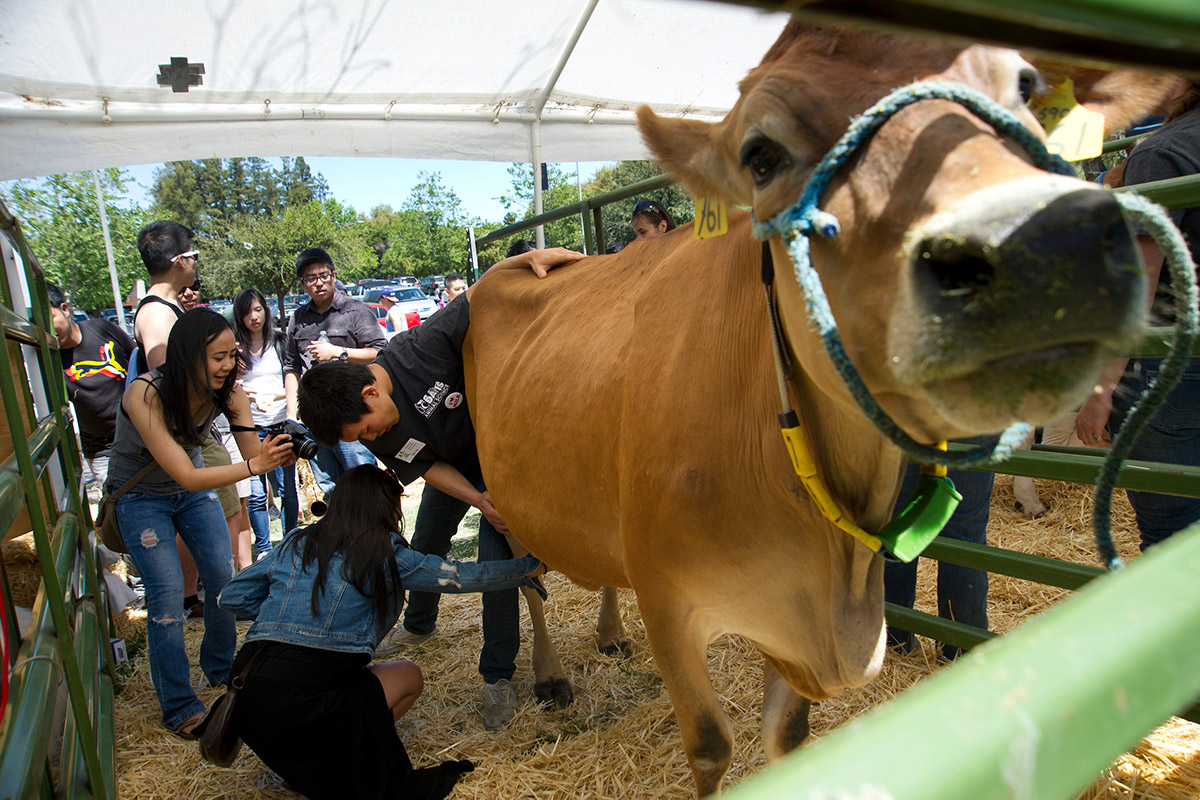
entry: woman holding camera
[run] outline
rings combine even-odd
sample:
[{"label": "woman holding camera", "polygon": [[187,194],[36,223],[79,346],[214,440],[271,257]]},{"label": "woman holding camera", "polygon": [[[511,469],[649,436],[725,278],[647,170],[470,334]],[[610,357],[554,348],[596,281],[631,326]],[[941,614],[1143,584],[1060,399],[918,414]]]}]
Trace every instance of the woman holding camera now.
[{"label": "woman holding camera", "polygon": [[[260,437],[266,437],[262,429],[283,422],[286,418],[286,398],[283,373],[284,334],[276,329],[264,296],[258,290],[252,288],[241,291],[234,299],[233,312],[236,339],[245,364],[240,383],[250,402],[251,415]],[[257,553],[260,557],[271,550],[266,481],[270,480],[272,488],[282,501],[283,533],[288,533],[298,524],[299,508],[295,465],[288,465],[271,471],[266,475],[252,480],[248,505]]]},{"label": "woman holding camera", "polygon": [[[213,687],[227,679],[236,643],[235,616],[217,606],[217,595],[232,576],[232,552],[223,513],[214,489],[252,475],[260,475],[293,459],[289,437],[271,437],[260,443],[251,424],[250,408],[245,393],[235,385],[238,358],[234,335],[226,319],[210,309],[198,308],[181,315],[168,336],[165,364],[135,379],[124,393],[118,415],[106,490],[111,493],[138,477],[132,488],[117,500],[116,512],[123,539],[144,583],[148,615],[147,642],[152,676],[166,729],[184,738],[195,738],[192,730],[204,714],[204,706],[191,687],[183,630],[185,618],[182,576],[175,540],[177,531],[193,555],[206,591],[204,606],[205,633],[200,650],[200,666]],[[216,415],[226,414],[245,463],[204,468],[200,453]]]},{"label": "woman holding camera", "polygon": [[255,618],[230,674],[243,679],[232,723],[236,732],[261,760],[299,792],[310,798],[443,798],[462,774],[474,766],[468,761],[449,762],[415,771],[393,724],[414,705],[424,686],[421,670],[409,660],[370,664],[378,644],[400,616],[405,590],[435,592],[482,592],[526,585],[542,588],[532,580],[546,569],[535,557],[475,563],[450,562],[414,551],[400,534],[402,486],[391,476],[373,465],[361,465],[343,473],[330,495],[328,512],[320,521],[293,531],[271,555],[238,574],[221,593],[221,607]]}]

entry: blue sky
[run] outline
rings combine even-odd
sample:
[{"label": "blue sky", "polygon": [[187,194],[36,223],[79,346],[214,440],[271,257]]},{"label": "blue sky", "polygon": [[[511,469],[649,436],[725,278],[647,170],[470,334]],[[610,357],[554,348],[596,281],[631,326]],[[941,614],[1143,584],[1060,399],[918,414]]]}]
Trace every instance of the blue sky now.
[{"label": "blue sky", "polygon": [[[497,198],[510,190],[509,164],[493,162],[346,157],[304,157],[311,169],[324,175],[335,198],[363,213],[378,205],[387,204],[398,209],[409,195],[421,172],[440,172],[444,185],[453,190],[462,202],[465,214],[489,221],[501,221],[506,211]],[[143,205],[148,204],[148,194],[155,172],[162,164],[126,167],[138,185],[131,187],[132,198]],[[598,169],[612,162],[580,162],[579,166],[582,182],[588,181]],[[566,174],[573,175],[577,166],[573,162],[556,165]],[[279,159],[270,159],[276,166]]]}]

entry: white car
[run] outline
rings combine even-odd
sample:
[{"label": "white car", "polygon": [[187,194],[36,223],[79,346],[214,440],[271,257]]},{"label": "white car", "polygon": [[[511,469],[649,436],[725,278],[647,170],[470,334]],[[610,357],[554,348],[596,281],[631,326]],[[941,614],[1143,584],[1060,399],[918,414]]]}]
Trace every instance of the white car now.
[{"label": "white car", "polygon": [[395,296],[398,306],[405,312],[417,312],[422,322],[439,309],[435,301],[418,288],[414,287],[405,287],[391,286],[389,287],[379,287],[368,290],[361,299],[367,303],[379,303],[384,294]]}]

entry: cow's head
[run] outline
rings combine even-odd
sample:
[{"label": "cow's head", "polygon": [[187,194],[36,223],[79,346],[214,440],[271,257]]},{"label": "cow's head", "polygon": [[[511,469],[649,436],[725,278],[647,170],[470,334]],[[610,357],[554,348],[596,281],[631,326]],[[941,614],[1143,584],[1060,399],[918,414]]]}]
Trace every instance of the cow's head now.
[{"label": "cow's head", "polygon": [[[931,99],[908,106],[893,116],[839,173],[820,205],[839,218],[843,232],[832,240],[814,238],[812,253],[849,355],[883,408],[913,436],[927,441],[999,430],[1016,418],[1039,423],[1063,412],[1089,392],[1103,363],[1129,344],[1143,317],[1144,280],[1132,236],[1116,202],[1103,189],[1035,169],[1019,148],[956,103]],[[980,46],[961,48],[935,42],[793,24],[741,84],[741,98],[726,118],[717,124],[657,117],[645,107],[639,111],[640,127],[650,148],[695,194],[716,193],[734,203],[750,205],[763,221],[796,201],[814,165],[848,128],[849,120],[895,88],[926,78],[960,82],[998,101],[1034,131],[1042,131],[1025,102],[1043,86],[1039,72],[1014,51]],[[816,349],[791,270],[781,269],[781,308],[793,349],[803,368],[822,385],[840,386],[826,359]],[[1118,92],[1095,97],[1094,109],[1107,112]],[[1110,123],[1125,124],[1142,109],[1126,107]],[[788,263],[778,237],[773,243],[776,263]]]}]

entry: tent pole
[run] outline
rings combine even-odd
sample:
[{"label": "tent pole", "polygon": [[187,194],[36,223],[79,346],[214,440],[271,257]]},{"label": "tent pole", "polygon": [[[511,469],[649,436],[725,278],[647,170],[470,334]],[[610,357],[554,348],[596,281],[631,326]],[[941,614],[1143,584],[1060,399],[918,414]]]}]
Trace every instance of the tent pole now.
[{"label": "tent pole", "polygon": [[[540,215],[543,210],[543,203],[541,183],[541,171],[542,163],[540,129],[541,116],[552,92],[588,22],[597,5],[600,0],[589,0],[574,29],[547,83],[540,94],[534,109],[535,118],[531,126],[532,155],[534,187],[534,207],[535,215]],[[540,250],[545,246],[544,227],[540,225],[536,229],[536,245]]]},{"label": "tent pole", "polygon": [[98,170],[92,170],[101,225],[102,234],[104,242],[108,267],[114,299],[114,305],[120,326],[125,329],[126,323],[123,298],[120,293],[118,276],[116,271],[103,193]]},{"label": "tent pole", "polygon": [[[531,125],[531,134],[534,192],[534,215],[540,215],[543,211],[543,193],[541,179],[541,163],[540,119],[535,119]],[[544,226],[538,225],[535,230],[535,244],[538,249],[543,249],[545,245]]]}]

